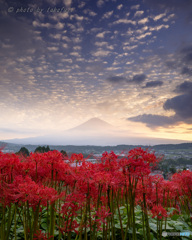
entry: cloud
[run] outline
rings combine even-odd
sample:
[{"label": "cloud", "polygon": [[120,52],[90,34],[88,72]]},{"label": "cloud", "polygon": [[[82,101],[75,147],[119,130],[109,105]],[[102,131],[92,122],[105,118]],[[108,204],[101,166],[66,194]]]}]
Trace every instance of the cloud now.
[{"label": "cloud", "polygon": [[181,75],[192,76],[192,45],[184,45],[182,48],[178,49],[176,53],[173,56],[172,54],[172,59],[166,61],[165,63],[168,68],[172,70],[178,70],[179,68],[179,72]]},{"label": "cloud", "polygon": [[170,117],[158,115],[146,114],[142,114],[144,115],[139,115],[135,117],[131,117],[127,119],[127,120],[135,122],[140,122],[145,123],[148,127],[152,128],[160,126],[167,126],[175,124],[177,121],[175,117]]},{"label": "cloud", "polygon": [[192,82],[186,81],[184,82],[176,87],[176,88],[175,92],[182,93],[192,93]]},{"label": "cloud", "polygon": [[136,38],[139,39],[139,40],[145,38],[147,36],[149,36],[153,34],[150,32],[146,32],[148,33],[142,34]]},{"label": "cloud", "polygon": [[107,12],[104,14],[102,18],[105,19],[107,19],[111,17],[113,13],[113,9],[112,11]]},{"label": "cloud", "polygon": [[136,11],[136,14],[135,12],[134,17],[139,17],[143,15],[144,13],[144,11]]},{"label": "cloud", "polygon": [[121,4],[117,6],[117,9],[120,10],[122,10],[120,9],[124,6]]},{"label": "cloud", "polygon": [[183,62],[188,65],[191,66],[192,66],[192,45],[188,45],[184,47],[180,50],[180,55],[181,55],[180,57],[182,61]]},{"label": "cloud", "polygon": [[[192,94],[187,93],[187,94],[180,95],[173,98],[167,100],[164,105],[164,109],[167,110],[174,110],[176,116],[178,116],[182,118],[183,120],[184,121],[188,119],[188,118],[192,118]],[[186,122],[188,122],[187,120]],[[192,124],[192,121],[191,122]]]},{"label": "cloud", "polygon": [[185,62],[188,63],[192,63],[192,50],[188,53],[187,53],[184,59]]},{"label": "cloud", "polygon": [[133,117],[126,119],[128,120],[136,122],[140,122],[144,123],[149,127],[154,128],[152,127],[164,126],[166,127],[172,125],[183,122],[188,124],[192,124],[192,82],[185,81],[185,82],[181,84],[176,87],[175,92],[182,93],[184,94],[180,95],[174,97],[167,100],[166,101],[163,106],[164,110],[171,110],[175,112],[175,114],[174,115],[169,117],[165,116],[148,114],[145,114]]},{"label": "cloud", "polygon": [[105,41],[101,42],[95,42],[95,45],[99,47],[107,46],[108,44],[108,42],[103,42]]},{"label": "cloud", "polygon": [[100,7],[102,7],[105,2],[102,0],[98,0],[97,2],[97,6]]},{"label": "cloud", "polygon": [[86,65],[86,69],[85,67],[86,71],[93,73],[97,73],[95,74],[101,73],[104,69],[104,67],[102,63],[101,62],[97,62],[95,61],[94,63],[90,64],[87,66]]},{"label": "cloud", "polygon": [[165,15],[167,14],[164,13],[160,14],[154,17],[153,20],[156,21],[160,20],[162,17],[167,16]]},{"label": "cloud", "polygon": [[48,4],[52,4],[50,5],[54,6],[60,2],[60,0],[46,0]]},{"label": "cloud", "polygon": [[146,18],[144,18],[138,21],[138,24],[145,24],[149,21],[147,16]]},{"label": "cloud", "polygon": [[[184,13],[183,18],[185,18],[185,22],[189,24],[191,24],[192,22],[191,12],[192,6],[192,1],[190,0],[144,0],[143,2],[149,6],[146,7],[153,8],[158,11],[161,10],[166,10],[166,12],[175,11]],[[165,21],[167,21],[166,19]]]},{"label": "cloud", "polygon": [[177,9],[187,9],[191,7],[192,5],[192,1],[190,0],[184,0],[186,1],[178,0],[154,0],[156,1],[152,0],[144,0],[144,3],[146,3],[150,5],[152,7],[154,7],[160,9],[172,9],[170,10]]},{"label": "cloud", "polygon": [[72,3],[72,0],[63,0],[63,2],[66,7],[70,7]]},{"label": "cloud", "polygon": [[145,74],[137,74],[133,76],[133,78],[128,82],[136,83],[134,84],[139,84],[143,82],[144,82],[147,77]]},{"label": "cloud", "polygon": [[114,83],[126,82],[124,81],[128,80],[124,77],[122,76],[112,76],[108,78],[107,77],[107,81]]},{"label": "cloud", "polygon": [[121,76],[112,76],[108,78],[107,77],[107,81],[114,83],[118,83],[123,82],[134,84],[140,84],[145,81],[145,79],[148,77],[144,74],[138,74],[134,75],[132,78],[128,78]]},{"label": "cloud", "polygon": [[41,23],[35,20],[35,21],[32,22],[33,26],[36,27],[41,27],[44,28],[42,27],[49,28],[52,26],[50,23]]},{"label": "cloud", "polygon": [[95,36],[97,37],[102,38],[104,38],[104,36],[106,32],[101,32],[103,33],[99,33]]},{"label": "cloud", "polygon": [[191,69],[187,67],[183,67],[181,73],[183,75],[187,75],[191,76],[192,74],[192,69]]},{"label": "cloud", "polygon": [[71,52],[70,55],[73,56],[77,57],[81,57],[81,55],[77,52]]},{"label": "cloud", "polygon": [[48,47],[47,49],[50,51],[57,51],[58,49],[58,47]]},{"label": "cloud", "polygon": [[163,28],[164,28],[168,29],[169,27],[169,25],[167,25],[161,24],[163,25],[159,25],[154,27],[150,27],[150,29],[148,30],[153,31],[158,31],[162,29]]},{"label": "cloud", "polygon": [[131,20],[127,19],[120,19],[118,20],[113,22],[112,24],[114,25],[119,24],[123,24],[121,23],[125,24],[129,24],[136,25],[136,21]]},{"label": "cloud", "polygon": [[98,14],[93,11],[89,9],[85,9],[83,12],[86,14],[87,14],[92,17],[96,16]]},{"label": "cloud", "polygon": [[91,55],[94,55],[92,56],[99,57],[106,57],[112,52],[105,50],[99,49]]},{"label": "cloud", "polygon": [[80,16],[76,14],[74,15],[77,21],[81,21],[85,18],[82,16]]},{"label": "cloud", "polygon": [[125,51],[129,51],[134,49],[138,47],[138,45],[135,45],[131,46],[124,46],[123,49]]},{"label": "cloud", "polygon": [[161,81],[149,81],[151,82],[147,82],[145,87],[143,88],[154,88],[158,86],[162,86],[163,84],[163,82]]},{"label": "cloud", "polygon": [[173,14],[170,14],[169,16],[163,19],[164,22],[168,22],[170,19],[175,17],[177,15]]},{"label": "cloud", "polygon": [[140,6],[139,4],[137,5],[135,5],[131,6],[131,9],[134,10],[138,10]]},{"label": "cloud", "polygon": [[82,8],[87,4],[84,2],[80,2],[82,3],[79,3],[78,7],[81,8]]}]

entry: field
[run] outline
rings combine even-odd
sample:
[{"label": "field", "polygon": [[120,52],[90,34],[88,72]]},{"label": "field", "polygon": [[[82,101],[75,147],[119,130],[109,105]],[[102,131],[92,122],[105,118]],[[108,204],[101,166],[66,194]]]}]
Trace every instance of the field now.
[{"label": "field", "polygon": [[56,150],[43,153],[31,153],[29,157],[8,153],[0,153],[0,235],[0,239],[4,240],[15,239],[35,240],[40,239],[72,240],[95,239],[129,239],[133,240],[140,239],[152,240],[157,239],[172,239],[173,234],[175,239],[191,239],[192,219],[192,171],[184,171],[173,174],[170,180],[164,180],[160,175],[150,176],[151,170],[161,161],[153,153],[139,148],[131,150],[126,156],[120,157],[112,152],[104,152],[101,158],[94,164],[85,160],[82,154],[73,154],[68,158]]}]

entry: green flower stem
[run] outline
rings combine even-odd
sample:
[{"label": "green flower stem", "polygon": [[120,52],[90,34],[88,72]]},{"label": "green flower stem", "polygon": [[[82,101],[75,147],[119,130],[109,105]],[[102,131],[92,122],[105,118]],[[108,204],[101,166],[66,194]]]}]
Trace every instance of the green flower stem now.
[{"label": "green flower stem", "polygon": [[50,206],[50,232],[49,230],[50,236],[53,236],[49,239],[54,240],[54,236],[55,224],[55,203],[52,203]]},{"label": "green flower stem", "polygon": [[144,185],[143,176],[142,178],[142,185],[144,190],[143,195],[143,199],[144,213],[144,219],[146,228],[147,238],[149,240],[151,239],[150,230],[148,218],[147,208],[146,199],[145,187]]},{"label": "green flower stem", "polygon": [[33,239],[33,235],[35,234],[38,229],[37,230],[38,224],[39,215],[40,205],[40,200],[38,204],[36,207],[36,208],[33,218],[33,228],[32,228],[29,230],[33,229],[33,230],[32,234],[30,230],[31,240]]},{"label": "green flower stem", "polygon": [[143,234],[144,240],[146,240],[146,236],[145,227],[146,227],[145,220],[144,208],[144,204],[142,204],[142,210],[143,208],[142,215],[142,222]]},{"label": "green flower stem", "polygon": [[124,238],[124,233],[123,229],[121,216],[119,206],[119,199],[118,201],[119,197],[119,191],[116,196],[116,193],[115,195],[117,203],[117,206],[119,217],[121,229],[121,236],[123,240]]},{"label": "green flower stem", "polygon": [[[97,202],[96,211],[98,211],[100,203],[100,201],[102,190],[102,185],[99,184],[98,189],[98,195]],[[96,238],[96,224],[97,216],[95,216],[93,228],[93,240],[97,239]]]}]

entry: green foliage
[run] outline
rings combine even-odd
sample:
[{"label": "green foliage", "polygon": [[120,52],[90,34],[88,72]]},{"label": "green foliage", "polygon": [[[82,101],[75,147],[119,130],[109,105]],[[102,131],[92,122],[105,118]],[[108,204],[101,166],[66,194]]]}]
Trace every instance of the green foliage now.
[{"label": "green foliage", "polygon": [[21,148],[18,152],[18,154],[21,154],[26,157],[30,155],[28,154],[30,154],[28,149],[25,147],[21,147]]},{"label": "green foliage", "polygon": [[46,146],[38,146],[35,150],[34,152],[37,152],[42,153],[51,151],[49,146],[45,147]]},{"label": "green foliage", "polygon": [[59,151],[62,153],[64,157],[67,157],[67,152],[63,150]]}]

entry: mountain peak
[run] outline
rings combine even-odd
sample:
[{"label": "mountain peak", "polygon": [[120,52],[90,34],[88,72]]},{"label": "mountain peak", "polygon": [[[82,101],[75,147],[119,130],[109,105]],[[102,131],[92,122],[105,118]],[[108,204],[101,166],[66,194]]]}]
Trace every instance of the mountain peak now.
[{"label": "mountain peak", "polygon": [[98,118],[94,117],[74,128],[70,129],[71,132],[71,130],[74,131],[101,131],[108,130],[113,128],[113,126],[105,121]]}]

